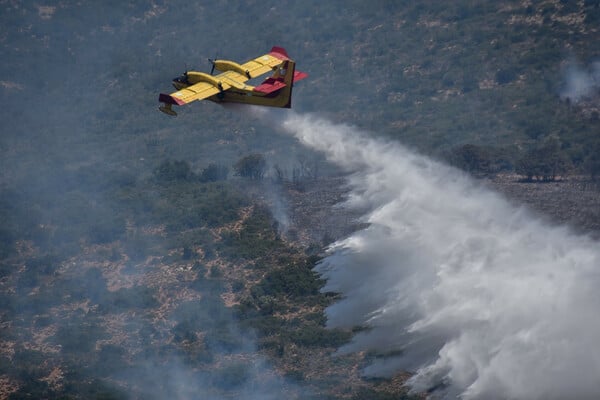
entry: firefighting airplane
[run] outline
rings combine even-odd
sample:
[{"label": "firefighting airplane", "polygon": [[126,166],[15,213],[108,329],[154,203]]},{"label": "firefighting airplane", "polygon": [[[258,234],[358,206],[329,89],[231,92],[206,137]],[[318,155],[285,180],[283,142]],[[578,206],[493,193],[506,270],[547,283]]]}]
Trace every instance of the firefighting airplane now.
[{"label": "firefighting airplane", "polygon": [[[306,73],[295,71],[295,62],[290,59],[285,49],[278,47],[273,47],[269,53],[249,61],[241,65],[233,61],[223,60],[210,60],[212,64],[211,74],[189,70],[172,82],[177,91],[170,94],[161,93],[158,101],[164,104],[158,110],[172,116],[178,115],[172,108],[173,105],[183,105],[193,101],[206,99],[219,103],[231,102],[285,108],[291,108],[292,87],[294,83],[307,77]],[[245,83],[249,80],[265,74],[273,70],[273,74],[257,86],[252,86]],[[223,73],[212,76],[215,69]]]}]

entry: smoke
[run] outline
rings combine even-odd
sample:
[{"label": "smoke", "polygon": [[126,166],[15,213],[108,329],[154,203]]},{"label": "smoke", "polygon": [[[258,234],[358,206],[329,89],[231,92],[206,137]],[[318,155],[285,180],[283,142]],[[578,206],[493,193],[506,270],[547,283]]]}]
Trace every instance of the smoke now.
[{"label": "smoke", "polygon": [[330,246],[327,256],[316,269],[328,281],[322,290],[342,293],[342,299],[327,309],[328,324],[330,328],[365,326],[339,353],[370,350],[379,355],[363,372],[368,376],[388,376],[401,370],[415,372],[408,383],[416,392],[444,386],[443,395],[465,398],[555,399],[596,397],[600,390],[600,352],[596,345],[600,332],[600,270],[600,251],[597,243],[564,227],[552,226],[473,181],[460,172],[412,152],[398,144],[373,139],[349,126],[335,124],[311,115],[292,114],[283,121],[283,128],[308,146],[324,152],[328,159],[348,171],[352,192],[346,204],[347,208],[366,207],[370,210],[363,218],[370,226]]},{"label": "smoke", "polygon": [[288,206],[286,200],[281,192],[283,191],[280,185],[272,184],[271,185],[267,184],[269,187],[265,193],[269,202],[273,217],[277,223],[277,227],[278,233],[286,235],[290,226],[290,222],[288,212]]},{"label": "smoke", "polygon": [[[212,237],[153,234],[147,227],[162,224],[156,214],[132,211],[119,194],[124,189],[142,193],[154,166],[170,156],[177,159],[229,162],[238,149],[217,144],[200,146],[236,124],[235,118],[211,126],[208,135],[198,135],[196,129],[184,129],[155,110],[158,87],[168,88],[171,74],[190,58],[201,59],[193,50],[209,47],[198,41],[198,26],[191,36],[178,29],[178,40],[164,39],[161,28],[179,17],[180,9],[172,6],[159,18],[153,4],[140,2],[119,7],[98,7],[94,2],[64,3],[41,22],[35,5],[18,2],[3,7],[1,32],[3,61],[0,88],[3,136],[0,140],[0,220],[4,221],[0,229],[0,296],[3,330],[0,339],[0,392],[6,393],[7,386],[19,391],[10,397],[50,398],[85,397],[124,397],[149,399],[232,398],[244,394],[244,398],[288,398],[307,391],[287,382],[258,352],[255,338],[239,325],[238,315],[225,305],[221,296],[227,290],[219,276],[204,279],[199,271],[196,278],[185,273],[190,264],[206,267],[191,248],[212,249]],[[187,14],[196,22],[207,15],[192,7]],[[181,260],[172,252],[183,245],[191,254]],[[201,23],[206,28],[200,36],[208,40],[217,30]],[[148,259],[160,259],[170,266],[164,268]],[[154,56],[163,45],[163,58]],[[184,302],[202,296],[198,302]],[[107,394],[97,394],[100,387]]]},{"label": "smoke", "polygon": [[593,62],[590,67],[585,67],[575,62],[570,62],[565,70],[564,77],[565,84],[561,94],[561,98],[577,102],[583,99],[591,96],[600,89],[600,62]]}]

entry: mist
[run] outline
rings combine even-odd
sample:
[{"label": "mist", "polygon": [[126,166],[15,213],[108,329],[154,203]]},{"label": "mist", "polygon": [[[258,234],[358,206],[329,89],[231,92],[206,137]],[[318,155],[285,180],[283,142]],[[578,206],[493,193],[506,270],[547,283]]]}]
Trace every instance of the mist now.
[{"label": "mist", "polygon": [[576,103],[591,96],[600,89],[600,62],[597,61],[588,66],[584,66],[574,61],[570,61],[564,72],[564,86],[560,96]]},{"label": "mist", "polygon": [[341,354],[369,350],[377,356],[363,371],[366,376],[390,376],[404,369],[414,373],[407,384],[416,392],[441,388],[441,395],[466,399],[485,398],[542,399],[593,398],[600,392],[600,354],[595,343],[600,334],[599,245],[588,237],[576,234],[566,227],[554,226],[474,181],[461,172],[419,155],[398,144],[374,139],[352,127],[333,123],[313,115],[290,114],[282,123],[282,128],[307,146],[324,153],[328,159],[346,170],[352,190],[344,206],[350,209],[364,207],[369,211],[363,216],[368,227],[332,244],[316,269],[327,282],[322,290],[340,293],[343,298],[327,309],[328,327],[333,328],[367,327],[337,351]]}]

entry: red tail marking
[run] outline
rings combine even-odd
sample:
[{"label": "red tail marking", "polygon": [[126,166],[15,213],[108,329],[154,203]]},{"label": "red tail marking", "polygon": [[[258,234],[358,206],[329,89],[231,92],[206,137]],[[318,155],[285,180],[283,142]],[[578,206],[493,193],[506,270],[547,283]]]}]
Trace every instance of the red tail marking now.
[{"label": "red tail marking", "polygon": [[308,74],[303,72],[297,71],[294,72],[294,77],[293,82],[296,82],[306,78],[307,76],[308,78]]},{"label": "red tail marking", "polygon": [[267,78],[261,85],[254,87],[254,91],[263,93],[268,94],[278,90],[286,86],[286,84],[280,79],[271,78]]},{"label": "red tail marking", "polygon": [[272,56],[282,60],[289,60],[289,57],[285,49],[281,47],[275,46],[273,46],[269,54]]}]

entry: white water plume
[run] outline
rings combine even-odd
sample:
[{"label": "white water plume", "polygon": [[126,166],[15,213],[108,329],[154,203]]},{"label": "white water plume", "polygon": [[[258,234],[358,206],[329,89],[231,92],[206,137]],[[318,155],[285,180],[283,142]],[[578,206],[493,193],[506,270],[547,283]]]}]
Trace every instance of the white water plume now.
[{"label": "white water plume", "polygon": [[397,144],[373,139],[353,128],[328,122],[315,116],[291,114],[282,126],[306,145],[325,153],[328,159],[349,171],[352,190],[347,207],[364,207],[371,211],[364,217],[369,227],[333,244],[324,260],[316,269],[327,281],[324,290],[339,292],[344,298],[327,309],[329,327],[367,326],[340,353],[368,350],[383,354],[364,370],[367,375],[384,376],[403,370],[415,372],[408,383],[415,392],[443,386],[444,396],[468,399],[537,399],[596,398],[600,393],[600,349],[597,344],[600,333],[600,246],[587,236],[577,235],[565,227],[552,226],[483,187],[456,170],[416,154]]}]

